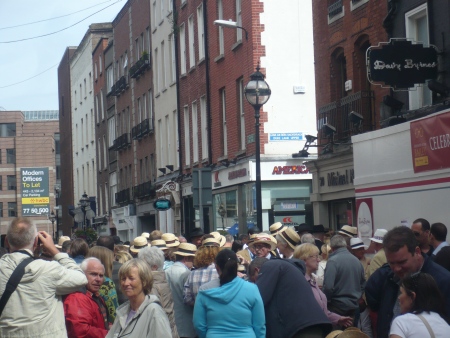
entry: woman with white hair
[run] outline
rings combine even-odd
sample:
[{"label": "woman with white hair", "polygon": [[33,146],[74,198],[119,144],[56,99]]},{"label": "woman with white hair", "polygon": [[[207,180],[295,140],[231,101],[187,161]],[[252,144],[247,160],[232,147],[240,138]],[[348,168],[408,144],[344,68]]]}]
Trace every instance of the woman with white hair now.
[{"label": "woman with white hair", "polygon": [[153,285],[151,293],[159,298],[161,305],[165,311],[169,319],[173,338],[177,338],[179,337],[176,326],[174,314],[173,299],[170,287],[166,279],[165,273],[163,269],[165,259],[163,251],[157,247],[146,247],[138,252],[138,258],[143,259],[150,267],[153,278]]}]

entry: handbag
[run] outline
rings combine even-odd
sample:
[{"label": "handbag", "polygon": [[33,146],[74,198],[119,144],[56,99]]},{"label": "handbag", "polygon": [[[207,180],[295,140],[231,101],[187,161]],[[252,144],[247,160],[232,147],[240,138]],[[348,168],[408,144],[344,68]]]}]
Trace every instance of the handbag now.
[{"label": "handbag", "polygon": [[422,321],[426,327],[430,335],[430,338],[435,338],[435,335],[428,322],[422,315],[418,314],[416,314]]},{"label": "handbag", "polygon": [[[25,259],[15,268],[7,283],[3,294],[0,300],[0,317],[2,313],[2,312],[6,305],[11,295],[16,289],[18,285],[24,274],[25,267],[32,261],[34,260],[33,256]],[[25,251],[26,254],[29,255],[29,253]]]}]

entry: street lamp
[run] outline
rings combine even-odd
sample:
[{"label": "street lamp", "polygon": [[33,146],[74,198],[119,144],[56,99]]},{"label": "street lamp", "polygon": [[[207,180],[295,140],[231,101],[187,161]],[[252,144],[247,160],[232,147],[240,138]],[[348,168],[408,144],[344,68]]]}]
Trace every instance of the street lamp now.
[{"label": "street lamp", "polygon": [[51,214],[50,215],[50,220],[52,224],[52,236],[55,243],[56,239],[54,225],[56,219],[54,211],[52,210]]},{"label": "street lamp", "polygon": [[238,26],[238,23],[229,19],[231,20],[216,20],[215,19],[214,24],[218,26],[232,28],[237,29],[241,29],[245,32],[246,36],[246,40],[248,40],[248,33],[246,29],[241,26]]},{"label": "street lamp", "polygon": [[82,218],[80,217],[81,215],[79,212],[75,213],[75,221],[78,222],[83,222],[83,228],[85,231],[86,227],[87,219],[91,220],[91,219],[95,217],[95,212],[91,209],[90,204],[90,200],[85,191],[79,201],[79,205],[82,212]]},{"label": "street lamp", "polygon": [[260,71],[259,63],[256,68],[256,72],[250,75],[250,80],[244,90],[244,94],[248,102],[253,106],[255,113],[255,135],[256,149],[255,147],[256,177],[255,187],[256,189],[256,201],[257,225],[262,231],[262,208],[261,185],[260,151],[260,125],[259,121],[260,115],[260,108],[269,100],[271,93],[269,86],[264,80],[264,76]]}]

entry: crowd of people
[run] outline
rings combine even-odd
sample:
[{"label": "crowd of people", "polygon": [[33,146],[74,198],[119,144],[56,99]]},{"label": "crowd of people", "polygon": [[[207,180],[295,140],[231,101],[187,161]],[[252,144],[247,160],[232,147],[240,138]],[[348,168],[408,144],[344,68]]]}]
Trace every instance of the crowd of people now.
[{"label": "crowd of people", "polygon": [[382,338],[449,337],[448,316],[450,312],[450,298],[449,245],[446,241],[447,229],[443,223],[431,224],[423,218],[415,220],[411,227],[399,226],[389,230],[377,229],[368,246],[359,238],[357,228],[345,225],[333,233],[322,225],[287,227],[278,222],[270,226],[270,231],[262,232],[255,227],[237,237],[217,232],[206,234],[199,228],[190,233],[189,241],[184,237],[155,230],[137,237],[130,243],[122,243],[118,236],[101,236],[90,246],[84,239],[62,236],[56,245],[46,231],[38,231],[29,218],[15,218],[8,227],[5,242],[7,248],[0,260],[0,337],[67,337],[71,338],[130,337],[202,337],[336,338]]}]

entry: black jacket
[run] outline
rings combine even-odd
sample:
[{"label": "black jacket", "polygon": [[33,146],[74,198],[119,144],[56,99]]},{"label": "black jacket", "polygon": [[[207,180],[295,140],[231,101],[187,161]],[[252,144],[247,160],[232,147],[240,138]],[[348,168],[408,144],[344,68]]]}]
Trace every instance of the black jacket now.
[{"label": "black jacket", "polygon": [[299,331],[310,326],[323,324],[325,330],[331,330],[331,324],[316,300],[312,292],[311,287],[306,280],[304,275],[305,267],[304,262],[296,259],[271,259],[262,265],[258,278],[256,283],[260,291],[263,301],[265,309],[266,325],[266,338],[290,338]]},{"label": "black jacket", "polygon": [[[399,291],[399,280],[390,268],[388,264],[385,264],[371,275],[366,284],[365,293],[368,306],[374,311],[378,313],[377,326],[377,338],[385,338],[389,337],[390,326],[393,319],[393,310]],[[445,299],[447,314],[450,314],[450,272],[433,262],[427,255],[423,255],[424,259],[424,263],[421,272],[427,273],[433,276],[439,288]]]}]

